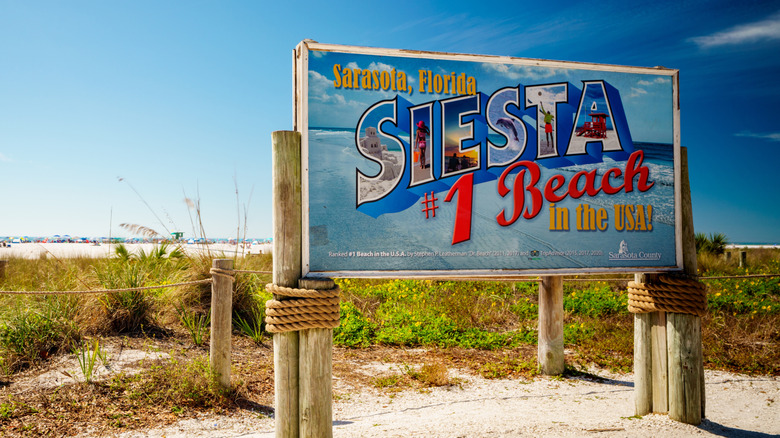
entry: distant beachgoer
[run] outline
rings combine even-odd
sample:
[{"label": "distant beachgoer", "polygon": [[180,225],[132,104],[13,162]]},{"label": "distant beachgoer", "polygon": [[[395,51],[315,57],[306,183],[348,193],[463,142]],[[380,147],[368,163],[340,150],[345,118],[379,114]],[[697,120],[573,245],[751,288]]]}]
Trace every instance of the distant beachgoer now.
[{"label": "distant beachgoer", "polygon": [[419,157],[420,165],[420,169],[425,169],[426,165],[426,154],[425,154],[427,146],[427,136],[430,132],[428,128],[422,120],[417,123],[417,128],[415,138],[415,148],[419,150],[420,158]]},{"label": "distant beachgoer", "polygon": [[545,131],[548,148],[550,146],[550,142],[552,138],[552,134],[553,130],[552,125],[552,121],[555,116],[551,114],[551,112],[545,110],[542,102],[540,112],[544,115]]},{"label": "distant beachgoer", "polygon": [[458,170],[459,160],[456,154],[454,153],[453,153],[448,162],[447,170],[451,172],[454,171]]}]

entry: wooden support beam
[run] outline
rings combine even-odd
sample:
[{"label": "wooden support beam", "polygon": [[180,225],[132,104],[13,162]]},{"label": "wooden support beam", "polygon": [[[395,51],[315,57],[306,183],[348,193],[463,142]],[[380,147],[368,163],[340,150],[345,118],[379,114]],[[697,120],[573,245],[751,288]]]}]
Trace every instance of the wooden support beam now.
[{"label": "wooden support beam", "polygon": [[[302,267],[301,158],[301,148],[300,133],[293,131],[274,131],[272,135],[272,193],[274,241],[273,250],[273,283],[285,287],[297,287],[302,273]],[[296,331],[274,334],[275,421],[275,437],[280,438],[299,438],[299,335]]]},{"label": "wooden support beam", "polygon": [[[211,312],[210,322],[211,326],[210,339],[210,367],[220,385],[224,388],[230,388],[231,380],[231,361],[232,347],[231,343],[232,321],[233,277],[229,275],[214,274],[212,283]],[[216,269],[229,271],[233,269],[233,259],[213,259],[212,266]]]},{"label": "wooden support beam", "polygon": [[[652,346],[651,337],[652,317],[650,313],[634,313],[634,375],[635,415],[642,416],[653,412],[652,358]],[[634,274],[637,278],[643,274]]]},{"label": "wooden support beam", "polygon": [[666,312],[651,312],[651,316],[652,370],[653,404],[652,412],[657,413],[668,413],[668,368],[667,349]]},{"label": "wooden support beam", "polygon": [[[634,314],[634,357],[635,399],[636,415],[644,415],[650,413],[666,413],[668,409],[668,377],[666,337],[666,312],[650,312],[641,314]],[[658,274],[650,273],[635,274],[635,283],[651,283],[657,281]]]},{"label": "wooden support beam", "polygon": [[[669,417],[674,420],[694,425],[700,424],[703,416],[705,403],[703,363],[701,332],[701,317],[689,314],[667,313],[667,338],[669,393]],[[683,263],[685,274],[697,275],[697,265],[687,160],[687,148],[681,148],[681,164],[682,168],[681,181]]]},{"label": "wooden support beam", "polygon": [[[299,347],[299,393],[300,437],[314,437],[329,438],[333,437],[332,416],[332,367],[333,329],[314,328],[299,331],[300,342]],[[299,282],[299,287],[304,289],[327,290],[336,287],[332,279],[316,279],[302,278]]]},{"label": "wooden support beam", "polygon": [[538,344],[538,360],[541,373],[545,375],[561,375],[564,371],[563,307],[563,282],[561,276],[543,276],[539,286],[539,321]]}]

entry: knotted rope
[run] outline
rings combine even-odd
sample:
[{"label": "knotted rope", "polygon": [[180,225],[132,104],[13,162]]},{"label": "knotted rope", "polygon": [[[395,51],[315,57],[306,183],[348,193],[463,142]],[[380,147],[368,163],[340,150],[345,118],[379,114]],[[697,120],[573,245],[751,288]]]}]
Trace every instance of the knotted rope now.
[{"label": "knotted rope", "polygon": [[228,270],[212,267],[209,272],[213,276],[211,277],[217,276],[234,280],[236,271],[234,270]]},{"label": "knotted rope", "polygon": [[302,289],[283,287],[272,284],[266,284],[266,290],[278,296],[292,297],[296,299],[278,300],[274,299],[266,301],[266,328],[268,332],[276,333],[313,328],[334,328],[339,326],[340,313],[339,308],[339,296],[340,290],[337,286],[331,289],[324,290]]},{"label": "knotted rope", "polygon": [[628,283],[628,310],[633,313],[645,313],[657,311],[664,311],[691,314],[699,316],[706,314],[706,286],[696,279],[678,276],[660,275],[657,281],[648,283],[639,283],[632,281]]}]

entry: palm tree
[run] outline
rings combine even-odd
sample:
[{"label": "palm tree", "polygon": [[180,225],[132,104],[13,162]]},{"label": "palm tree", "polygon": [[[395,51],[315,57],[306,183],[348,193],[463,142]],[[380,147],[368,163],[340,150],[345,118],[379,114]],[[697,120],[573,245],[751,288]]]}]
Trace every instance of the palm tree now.
[{"label": "palm tree", "polygon": [[728,243],[728,240],[725,234],[721,233],[712,233],[709,238],[710,243],[711,247],[711,252],[717,255],[721,255],[725,252],[725,248]]},{"label": "palm tree", "polygon": [[725,234],[721,233],[712,233],[708,236],[704,233],[695,233],[695,244],[697,253],[701,253],[705,252],[717,255],[721,255],[725,252],[725,248],[728,243],[728,240]]}]

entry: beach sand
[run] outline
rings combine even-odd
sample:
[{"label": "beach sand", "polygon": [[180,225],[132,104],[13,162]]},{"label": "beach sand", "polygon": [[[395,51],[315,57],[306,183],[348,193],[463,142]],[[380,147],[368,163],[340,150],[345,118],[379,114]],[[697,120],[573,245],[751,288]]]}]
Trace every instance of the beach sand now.
[{"label": "beach sand", "polygon": [[[84,257],[93,258],[104,257],[114,254],[117,244],[106,244],[96,245],[89,243],[22,243],[4,247],[0,246],[0,259],[17,258],[35,259],[40,258],[63,258]],[[215,255],[223,255],[227,257],[233,257],[237,252],[239,256],[253,254],[268,253],[272,251],[272,245],[268,244],[240,246],[233,244],[188,244],[184,243],[179,245],[170,245],[171,249],[179,247],[189,255],[194,255],[199,253],[210,252]],[[159,244],[147,243],[128,243],[123,245],[132,253],[136,254],[142,251],[148,253]]]},{"label": "beach sand", "polygon": [[[374,388],[350,389],[338,380],[334,380],[333,435],[337,437],[534,437],[538,436],[561,437],[767,437],[780,435],[780,417],[777,404],[780,400],[780,379],[764,376],[746,376],[710,370],[706,371],[707,417],[697,426],[676,422],[664,414],[652,414],[641,417],[634,416],[633,376],[629,374],[612,374],[603,370],[595,373],[604,380],[541,378],[531,380],[485,379],[477,376],[461,375],[462,383],[456,386],[397,392],[383,392]],[[206,415],[162,428],[121,433],[120,437],[160,437],[173,438],[196,437],[274,438],[274,419],[257,413],[240,412],[229,415]],[[375,364],[381,367],[389,364]]]}]

